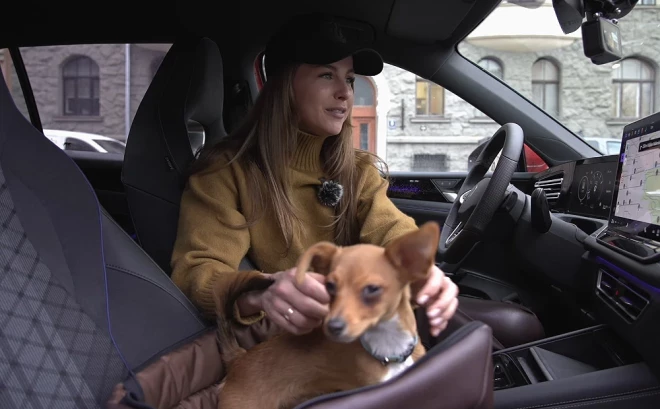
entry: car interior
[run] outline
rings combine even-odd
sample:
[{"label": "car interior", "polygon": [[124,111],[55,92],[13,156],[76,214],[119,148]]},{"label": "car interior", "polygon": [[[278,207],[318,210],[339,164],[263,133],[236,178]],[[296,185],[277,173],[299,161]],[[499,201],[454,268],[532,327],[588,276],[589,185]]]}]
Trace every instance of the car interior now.
[{"label": "car interior", "polygon": [[[0,407],[103,407],[115,385],[167,353],[215,329],[169,279],[171,251],[176,237],[179,203],[189,167],[201,145],[214,143],[238,127],[266,81],[262,53],[269,36],[287,19],[296,14],[321,11],[341,18],[342,28],[353,39],[377,50],[386,62],[443,87],[494,120],[496,131],[480,142],[462,171],[390,171],[388,197],[419,224],[433,220],[443,225],[437,263],[459,286],[462,302],[488,301],[481,314],[464,320],[507,320],[507,309],[525,310],[537,317],[542,330],[521,323],[514,333],[495,337],[487,368],[492,398],[491,406],[440,404],[436,407],[553,408],[660,408],[660,332],[655,322],[660,319],[660,224],[653,187],[660,157],[655,155],[660,128],[660,115],[656,110],[624,124],[619,153],[604,155],[518,91],[460,53],[458,45],[501,5],[501,0],[363,0],[326,3],[298,1],[270,2],[258,0],[219,3],[193,0],[160,3],[155,10],[118,2],[98,13],[76,2],[56,5],[14,5],[26,21],[0,25],[0,47],[13,63],[15,88],[0,83],[0,214],[3,220],[0,283]],[[172,44],[144,88],[144,97],[133,102],[135,113],[127,127],[124,154],[61,150],[43,136],[43,108],[23,50],[35,46],[137,44]],[[623,20],[640,5],[631,0],[556,0],[551,17],[567,31],[579,8],[583,16],[610,15]],[[457,338],[422,336],[427,347],[454,344]],[[603,45],[592,64],[618,57]],[[514,7],[538,8],[544,1],[520,1]],[[463,383],[485,381],[464,373]],[[591,53],[583,26],[584,53]],[[240,268],[254,268],[247,255]],[[542,171],[532,170],[534,160],[543,164]],[[474,395],[461,401],[474,403]],[[479,389],[459,389],[466,394]]]}]

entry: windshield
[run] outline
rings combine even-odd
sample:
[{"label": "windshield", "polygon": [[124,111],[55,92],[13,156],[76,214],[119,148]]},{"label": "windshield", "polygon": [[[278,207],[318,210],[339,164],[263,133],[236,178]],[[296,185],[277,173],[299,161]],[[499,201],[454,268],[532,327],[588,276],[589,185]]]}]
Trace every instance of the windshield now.
[{"label": "windshield", "polygon": [[116,153],[123,154],[125,151],[125,145],[119,142],[115,141],[97,139],[93,140],[97,143],[109,153]]},{"label": "windshield", "polygon": [[660,9],[655,0],[640,0],[635,8],[618,22],[622,38],[623,58],[615,62],[597,65],[584,55],[580,29],[567,35],[560,29],[551,1],[536,0],[533,7],[524,7],[504,1],[458,46],[459,52],[510,86],[603,154],[618,154],[623,127],[629,123],[658,111],[660,105],[658,71],[660,60]]}]

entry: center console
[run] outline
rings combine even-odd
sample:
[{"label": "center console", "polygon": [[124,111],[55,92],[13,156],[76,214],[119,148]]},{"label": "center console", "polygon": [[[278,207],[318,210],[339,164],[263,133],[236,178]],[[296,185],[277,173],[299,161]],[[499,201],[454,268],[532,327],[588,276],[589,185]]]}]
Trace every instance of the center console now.
[{"label": "center console", "polygon": [[[560,260],[549,260],[546,266],[535,264],[557,286],[579,293],[587,300],[589,312],[603,324],[495,352],[493,356],[494,372],[495,408],[660,408],[660,270],[660,112],[630,124],[624,128],[620,153],[616,156],[589,159],[563,164],[540,175],[537,187],[543,188],[549,201],[553,200],[553,225],[549,232],[527,232],[522,236],[530,251],[520,257],[539,260],[540,253],[564,248],[569,245],[574,253],[568,258],[573,265],[568,265]],[[576,252],[582,255],[577,263],[574,256]]]},{"label": "center console", "polygon": [[493,354],[495,398],[494,409],[541,408],[635,408],[657,408],[660,401],[660,384],[657,377],[636,351],[609,326],[600,325],[523,345],[498,351]]},{"label": "center console", "polygon": [[495,390],[510,388],[562,379],[598,371],[641,362],[641,357],[609,328],[605,326],[597,326],[559,336],[538,341],[534,343],[496,352],[493,357],[495,374],[494,383]]}]

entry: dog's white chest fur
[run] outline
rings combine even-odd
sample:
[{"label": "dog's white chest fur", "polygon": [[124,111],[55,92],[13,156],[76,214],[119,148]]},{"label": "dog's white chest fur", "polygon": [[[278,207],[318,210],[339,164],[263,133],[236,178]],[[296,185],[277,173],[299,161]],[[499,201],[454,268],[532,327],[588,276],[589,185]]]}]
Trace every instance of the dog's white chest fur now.
[{"label": "dog's white chest fur", "polygon": [[[374,355],[382,357],[393,357],[402,355],[411,348],[415,341],[415,335],[406,330],[401,329],[398,314],[392,318],[380,324],[364,333],[361,338],[363,343],[370,351]],[[398,375],[404,371],[414,363],[412,357],[408,356],[404,362],[391,362],[387,364],[387,372],[380,382],[384,382]]]}]

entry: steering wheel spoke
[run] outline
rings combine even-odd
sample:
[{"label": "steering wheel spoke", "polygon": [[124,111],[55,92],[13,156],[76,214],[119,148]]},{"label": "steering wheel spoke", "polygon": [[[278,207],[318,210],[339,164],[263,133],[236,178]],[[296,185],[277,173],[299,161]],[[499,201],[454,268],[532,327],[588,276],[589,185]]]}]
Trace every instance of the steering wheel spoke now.
[{"label": "steering wheel spoke", "polygon": [[453,240],[459,235],[462,230],[463,224],[463,222],[459,221],[458,225],[452,231],[449,235],[446,240],[446,245],[450,245]]},{"label": "steering wheel spoke", "polygon": [[[523,149],[524,135],[522,128],[518,125],[513,123],[507,123],[498,129],[482,151],[466,178],[456,200],[454,201],[441,233],[441,238],[438,250],[443,263],[459,266],[470,251],[481,239],[483,234],[505,197]],[[500,158],[491,178],[485,178],[487,172],[499,153]]]}]

